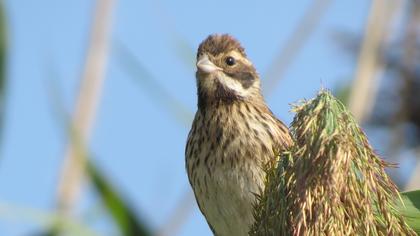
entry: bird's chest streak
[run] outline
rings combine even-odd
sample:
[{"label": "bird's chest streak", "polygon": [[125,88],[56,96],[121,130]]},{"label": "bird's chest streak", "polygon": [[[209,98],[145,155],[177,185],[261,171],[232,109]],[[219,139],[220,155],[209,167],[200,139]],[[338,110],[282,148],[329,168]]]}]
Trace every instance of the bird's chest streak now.
[{"label": "bird's chest streak", "polygon": [[215,230],[219,232],[224,232],[228,235],[237,234],[238,232],[247,233],[247,226],[251,224],[253,220],[251,203],[255,200],[255,194],[262,190],[265,176],[262,168],[264,163],[274,156],[273,149],[276,134],[275,121],[256,108],[246,104],[241,103],[229,106],[223,106],[213,110],[198,111],[187,146],[187,165],[189,177],[201,209],[208,219],[212,222],[218,222],[216,227],[223,227]]},{"label": "bird's chest streak", "polygon": [[219,107],[216,109],[207,109],[199,112],[194,122],[187,146],[187,166],[192,183],[199,189],[203,188],[211,178],[217,178],[213,175],[219,171],[225,173],[235,170],[241,171],[250,167],[259,169],[268,160],[274,156],[273,149],[275,145],[276,129],[275,121],[257,109],[247,104],[239,104]]}]

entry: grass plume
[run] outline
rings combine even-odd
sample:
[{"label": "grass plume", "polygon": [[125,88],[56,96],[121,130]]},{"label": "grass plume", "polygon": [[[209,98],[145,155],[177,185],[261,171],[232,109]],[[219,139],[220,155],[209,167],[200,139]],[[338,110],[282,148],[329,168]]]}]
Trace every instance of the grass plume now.
[{"label": "grass plume", "polygon": [[396,209],[400,197],[397,188],[385,172],[384,168],[393,166],[384,161],[374,152],[365,135],[346,108],[327,91],[321,91],[316,98],[305,102],[293,108],[296,115],[291,126],[291,132],[295,140],[295,144],[290,150],[281,154],[278,162],[269,164],[267,168],[267,181],[266,188],[259,198],[259,203],[255,207],[255,217],[256,221],[251,230],[250,235],[416,235],[409,227]]}]

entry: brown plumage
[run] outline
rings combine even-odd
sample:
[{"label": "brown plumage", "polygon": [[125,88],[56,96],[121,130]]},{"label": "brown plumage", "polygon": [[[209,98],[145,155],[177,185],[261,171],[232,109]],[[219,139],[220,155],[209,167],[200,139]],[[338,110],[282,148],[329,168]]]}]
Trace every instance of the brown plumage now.
[{"label": "brown plumage", "polygon": [[253,222],[252,208],[255,201],[255,197],[264,187],[264,175],[263,167],[267,162],[275,158],[274,150],[280,151],[285,149],[292,141],[287,127],[275,117],[267,106],[260,92],[260,80],[254,67],[247,57],[239,42],[229,35],[211,35],[200,44],[197,55],[197,71],[196,75],[197,83],[198,107],[188,138],[186,149],[186,164],[189,180],[193,189],[199,206],[213,232],[217,235],[247,235],[249,228]]}]

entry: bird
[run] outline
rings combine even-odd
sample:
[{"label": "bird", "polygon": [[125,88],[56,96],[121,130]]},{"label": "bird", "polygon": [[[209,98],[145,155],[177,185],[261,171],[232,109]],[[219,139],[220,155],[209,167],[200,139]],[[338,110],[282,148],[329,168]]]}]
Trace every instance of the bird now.
[{"label": "bird", "polygon": [[197,110],[187,140],[185,151],[186,169],[189,181],[200,209],[214,235],[223,236],[227,235],[236,236],[248,235],[250,228],[254,222],[253,207],[256,203],[257,197],[264,189],[265,177],[264,167],[267,163],[276,159],[276,152],[286,150],[293,142],[287,126],[273,115],[262,96],[259,76],[253,64],[247,57],[245,50],[235,38],[228,34],[211,34],[198,46],[196,67],[197,103]]}]

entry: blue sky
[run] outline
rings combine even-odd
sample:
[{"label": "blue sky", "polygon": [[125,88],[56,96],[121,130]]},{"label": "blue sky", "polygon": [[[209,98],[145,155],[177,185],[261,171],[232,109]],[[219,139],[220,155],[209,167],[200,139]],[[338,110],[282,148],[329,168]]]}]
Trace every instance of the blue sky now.
[{"label": "blue sky", "polygon": [[[0,165],[0,203],[49,211],[53,210],[59,174],[63,160],[66,137],[58,117],[54,110],[54,102],[50,92],[52,84],[58,85],[65,109],[71,113],[78,89],[89,33],[94,1],[79,0],[65,1],[44,0],[36,1],[6,0],[9,34],[8,96],[4,140]],[[207,35],[215,32],[232,34],[241,41],[258,71],[263,75],[294,29],[311,1],[272,1],[263,3],[254,1],[149,1],[119,0],[115,8],[112,37],[113,45],[119,42],[125,45],[162,86],[178,99],[192,112],[196,110],[195,70],[193,61],[189,62],[177,50],[176,37],[183,38],[194,52],[198,45]],[[101,102],[89,147],[101,167],[132,203],[135,208],[155,229],[164,224],[186,191],[190,190],[184,166],[184,148],[189,125],[176,120],[173,115],[152,97],[149,89],[145,89],[140,82],[126,71],[113,47],[110,54]],[[289,124],[293,116],[289,111],[289,104],[303,98],[311,98],[321,86],[331,88],[350,79],[355,67],[354,61],[342,51],[331,35],[336,30],[362,35],[369,7],[369,1],[356,0],[352,1],[332,1],[320,23],[284,75],[283,79],[266,99],[275,114]],[[36,230],[36,224],[0,216],[0,235],[20,235]],[[212,235],[196,206],[178,235]],[[87,206],[95,205],[95,196],[87,190],[77,211],[82,215]]]}]

